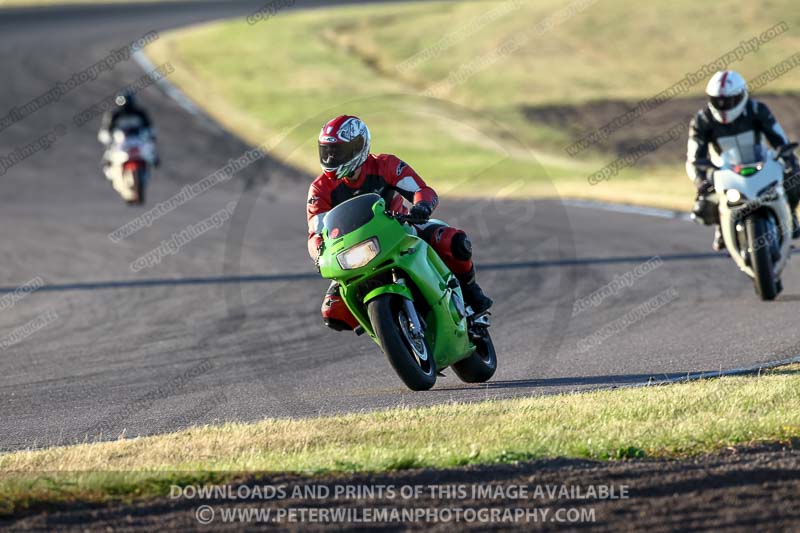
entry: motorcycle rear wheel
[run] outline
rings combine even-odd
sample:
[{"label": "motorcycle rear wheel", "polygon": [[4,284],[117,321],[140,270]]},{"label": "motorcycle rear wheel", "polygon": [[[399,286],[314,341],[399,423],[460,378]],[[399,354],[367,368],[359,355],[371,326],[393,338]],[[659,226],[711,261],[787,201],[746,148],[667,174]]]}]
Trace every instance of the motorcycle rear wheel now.
[{"label": "motorcycle rear wheel", "polygon": [[475,340],[476,350],[467,358],[453,364],[452,367],[457,376],[464,382],[469,383],[482,383],[488,381],[494,374],[497,368],[497,357],[490,334],[487,329],[480,338]]},{"label": "motorcycle rear wheel", "polygon": [[134,173],[135,185],[137,193],[138,203],[139,205],[143,205],[145,202],[145,194],[146,172],[147,172],[146,168],[140,168],[142,167],[136,169]]},{"label": "motorcycle rear wheel", "polygon": [[135,206],[144,204],[145,200],[145,196],[146,168],[138,167],[132,170],[128,169],[122,170],[127,174],[125,177],[125,182],[131,184],[133,189],[136,193],[136,197],[127,201],[128,205]]}]

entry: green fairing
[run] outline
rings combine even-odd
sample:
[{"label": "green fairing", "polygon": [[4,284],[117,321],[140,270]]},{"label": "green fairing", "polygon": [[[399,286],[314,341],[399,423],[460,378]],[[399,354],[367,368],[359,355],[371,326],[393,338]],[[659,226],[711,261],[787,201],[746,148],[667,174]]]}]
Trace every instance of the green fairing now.
[{"label": "green fairing", "polygon": [[[385,213],[385,201],[376,194],[370,194],[375,200],[372,206],[373,218],[349,233],[331,238],[328,234],[328,228],[323,229],[324,249],[319,261],[321,276],[338,281],[342,299],[367,333],[377,342],[367,311],[367,303],[381,294],[393,293],[408,299],[423,298],[427,306],[416,303],[414,307],[431,309],[424,315],[426,340],[439,370],[468,357],[476,350],[469,338],[466,318],[461,317],[452,296],[455,292],[463,303],[460,287],[450,288],[447,283],[454,276],[434,250],[416,235],[415,229],[392,218]],[[351,269],[342,269],[336,255],[373,238],[378,238],[380,252],[363,267]],[[403,279],[398,283],[392,282],[392,269]],[[364,283],[370,283],[368,291],[360,290]],[[347,209],[349,200],[336,208]],[[352,199],[362,198],[359,204],[363,206],[363,196]],[[382,281],[373,287],[377,280]]]}]

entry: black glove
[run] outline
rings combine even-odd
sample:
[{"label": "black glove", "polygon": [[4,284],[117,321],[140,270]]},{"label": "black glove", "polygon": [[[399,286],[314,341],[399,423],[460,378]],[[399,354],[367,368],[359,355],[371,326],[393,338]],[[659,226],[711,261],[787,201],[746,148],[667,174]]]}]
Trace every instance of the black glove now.
[{"label": "black glove", "polygon": [[714,190],[714,186],[711,180],[700,177],[695,177],[694,184],[697,190],[698,196],[704,196],[710,193]]},{"label": "black glove", "polygon": [[792,156],[784,159],[784,168],[785,166],[784,174],[786,178],[790,178],[794,176],[800,172],[800,166],[796,157]]},{"label": "black glove", "polygon": [[416,223],[423,223],[428,221],[433,211],[433,207],[427,202],[422,201],[417,203],[412,206],[409,212],[409,218],[413,219]]}]

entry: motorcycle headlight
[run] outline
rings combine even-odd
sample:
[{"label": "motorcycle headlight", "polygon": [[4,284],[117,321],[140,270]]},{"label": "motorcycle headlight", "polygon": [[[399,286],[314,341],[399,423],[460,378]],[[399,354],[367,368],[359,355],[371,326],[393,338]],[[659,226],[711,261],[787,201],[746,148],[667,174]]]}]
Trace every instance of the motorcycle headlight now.
[{"label": "motorcycle headlight", "polygon": [[727,200],[730,204],[736,204],[742,200],[742,196],[739,190],[733,189],[729,189],[724,192]]},{"label": "motorcycle headlight", "polygon": [[337,255],[337,260],[342,269],[348,270],[362,267],[366,265],[380,253],[380,247],[377,238],[373,238],[356,245],[342,252]]}]

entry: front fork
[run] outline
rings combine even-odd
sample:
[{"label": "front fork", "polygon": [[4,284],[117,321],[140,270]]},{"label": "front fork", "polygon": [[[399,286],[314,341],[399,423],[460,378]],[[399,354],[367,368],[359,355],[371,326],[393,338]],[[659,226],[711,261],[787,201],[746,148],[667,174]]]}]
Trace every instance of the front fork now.
[{"label": "front fork", "polygon": [[[409,326],[410,326],[412,336],[418,339],[424,337],[424,328],[420,321],[420,318],[413,304],[413,301],[407,298],[402,298],[403,304],[410,322]],[[406,283],[404,279],[398,276],[396,270],[392,270],[392,278],[394,283],[405,287]]]}]

